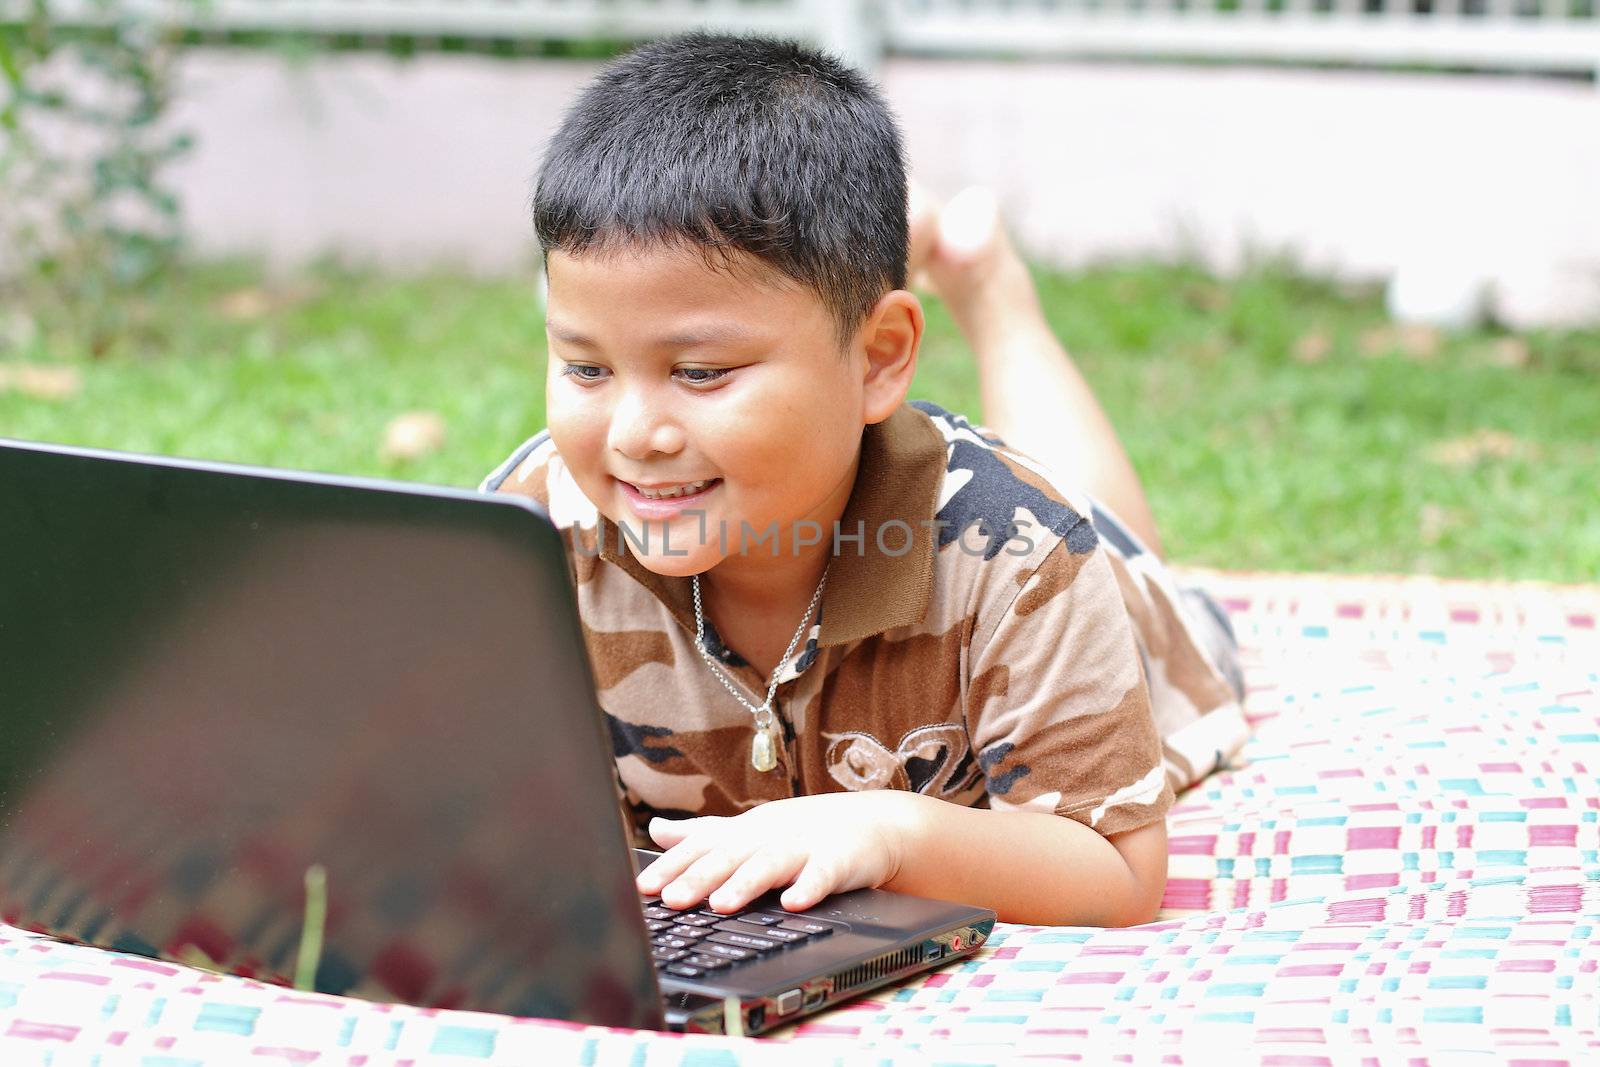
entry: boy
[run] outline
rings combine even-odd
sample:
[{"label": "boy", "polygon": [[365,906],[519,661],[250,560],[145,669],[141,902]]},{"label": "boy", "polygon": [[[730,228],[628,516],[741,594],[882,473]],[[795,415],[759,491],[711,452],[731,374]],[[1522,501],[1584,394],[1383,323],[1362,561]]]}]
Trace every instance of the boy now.
[{"label": "boy", "polygon": [[[794,44],[695,33],[641,47],[605,68],[571,109],[542,163],[532,210],[548,268],[548,429],[513,454],[484,484],[544,503],[565,539],[621,789],[638,827],[667,851],[639,876],[639,889],[678,909],[702,902],[727,912],[776,887],[786,907],[803,910],[835,891],[870,885],[989,906],[1010,922],[1116,926],[1151,920],[1163,894],[1171,786],[1189,784],[1243,740],[1223,622],[1185,604],[1147,546],[1158,542],[1137,481],[1103,414],[1042,321],[1026,272],[980,200],[918,208],[912,245],[899,133],[878,91],[830,58]],[[979,356],[986,411],[1037,453],[1032,459],[934,405],[905,405],[923,329],[922,306],[906,287],[908,255],[948,304]],[[1138,539],[1057,475],[1074,477],[1139,531]]]}]

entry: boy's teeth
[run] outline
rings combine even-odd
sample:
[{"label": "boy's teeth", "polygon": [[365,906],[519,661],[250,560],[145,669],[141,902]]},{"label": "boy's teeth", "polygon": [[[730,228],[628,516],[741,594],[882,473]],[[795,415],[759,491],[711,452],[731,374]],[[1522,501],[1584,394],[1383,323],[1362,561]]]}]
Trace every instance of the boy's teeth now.
[{"label": "boy's teeth", "polygon": [[635,486],[642,496],[648,499],[658,499],[673,498],[692,494],[702,490],[710,484],[711,480],[703,480],[666,488],[647,488]]}]

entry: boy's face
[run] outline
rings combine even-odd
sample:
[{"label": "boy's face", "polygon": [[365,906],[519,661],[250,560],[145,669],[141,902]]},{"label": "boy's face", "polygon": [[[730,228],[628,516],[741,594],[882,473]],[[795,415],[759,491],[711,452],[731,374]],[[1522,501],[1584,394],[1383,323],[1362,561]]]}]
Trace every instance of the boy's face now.
[{"label": "boy's face", "polygon": [[773,523],[781,534],[783,558],[793,559],[788,539],[802,520],[819,522],[825,543],[851,492],[867,403],[866,356],[858,350],[840,354],[833,319],[817,296],[748,256],[737,273],[711,269],[695,250],[649,246],[575,256],[556,251],[549,254],[547,417],[554,443],[584,494],[603,514],[649,541],[643,550],[631,541],[627,549],[650,569],[669,576],[701,573],[739,552],[744,529],[748,560],[772,559],[772,543],[754,544]]}]

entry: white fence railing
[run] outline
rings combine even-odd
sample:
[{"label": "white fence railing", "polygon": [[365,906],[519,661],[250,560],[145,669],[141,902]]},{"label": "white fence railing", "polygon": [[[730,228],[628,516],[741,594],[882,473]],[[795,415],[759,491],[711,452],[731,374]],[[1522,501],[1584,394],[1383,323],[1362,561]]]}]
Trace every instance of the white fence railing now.
[{"label": "white fence railing", "polygon": [[[1159,57],[1280,62],[1432,66],[1587,73],[1600,78],[1600,0],[199,0],[121,0],[121,9],[142,8],[164,18],[222,30],[272,30],[379,35],[640,40],[703,25],[813,39],[870,68],[884,51],[927,55]],[[62,21],[97,22],[106,16],[92,0],[51,0],[51,8]],[[25,12],[28,0],[0,0],[0,20]]]},{"label": "white fence railing", "polygon": [[924,53],[1126,56],[1461,67],[1594,73],[1600,66],[1600,19],[1586,0],[1491,0],[1466,5],[1460,0],[1321,0],[1248,0],[1223,5],[1213,0],[1011,0],[965,3],[960,0],[888,0],[888,41],[897,50]]}]

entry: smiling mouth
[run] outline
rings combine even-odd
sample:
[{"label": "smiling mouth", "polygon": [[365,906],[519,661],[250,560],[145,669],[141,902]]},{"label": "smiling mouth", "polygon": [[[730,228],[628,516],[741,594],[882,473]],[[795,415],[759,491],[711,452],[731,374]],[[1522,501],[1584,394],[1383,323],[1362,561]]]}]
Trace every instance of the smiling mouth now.
[{"label": "smiling mouth", "polygon": [[647,487],[628,482],[624,483],[645,499],[656,500],[675,499],[694,495],[704,491],[719,483],[721,478],[714,478],[704,480],[652,487]]}]

